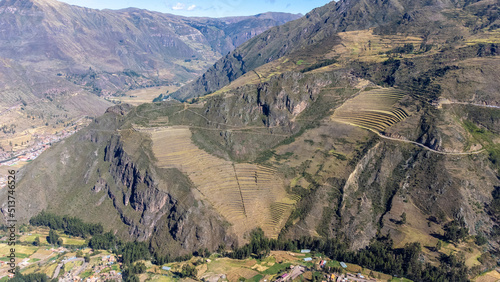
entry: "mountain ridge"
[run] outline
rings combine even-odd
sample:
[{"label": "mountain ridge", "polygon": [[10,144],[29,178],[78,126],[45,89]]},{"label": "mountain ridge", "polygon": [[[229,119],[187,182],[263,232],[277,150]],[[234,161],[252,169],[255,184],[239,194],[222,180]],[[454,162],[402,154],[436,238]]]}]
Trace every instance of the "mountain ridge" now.
[{"label": "mountain ridge", "polygon": [[[415,3],[424,1],[371,1],[367,0],[351,1],[342,0],[337,2],[331,2],[321,7],[314,9],[305,16],[306,20],[299,27],[293,22],[271,29],[264,34],[249,41],[217,62],[205,73],[201,77],[171,94],[172,98],[183,100],[204,95],[215,92],[240,76],[264,64],[279,58],[289,53],[292,48],[298,49],[320,43],[337,32],[351,31],[361,29],[376,28],[382,33],[385,25],[409,17],[413,13],[421,19],[422,23],[427,22],[427,18],[433,18],[432,11],[447,8],[456,8],[467,1],[431,1],[428,7]],[[430,30],[429,26],[420,28],[422,33]],[[415,7],[423,7],[427,10],[415,11]],[[284,44],[273,46],[273,40]],[[223,67],[227,65],[227,71]]]},{"label": "mountain ridge", "polygon": [[[201,59],[210,61],[231,50],[237,42],[225,42],[221,39],[210,39],[210,36],[224,38],[224,29],[232,26],[220,20],[205,18],[201,19],[184,17],[137,9],[117,10],[97,10],[70,5],[56,1],[5,1],[0,4],[3,20],[1,24],[7,28],[0,35],[3,47],[0,51],[0,56],[8,58],[34,62],[41,66],[40,62],[44,61],[48,66],[42,69],[63,72],[84,72],[90,67],[98,71],[118,72],[128,69],[150,76],[154,68],[163,72],[167,65],[173,62],[181,76],[176,77],[177,82],[194,75],[189,72],[197,72],[196,68],[187,71],[175,61]],[[232,36],[246,38],[262,31],[271,25],[279,24],[291,19],[295,19],[299,16],[288,14],[278,14],[282,20],[272,21],[273,13],[268,21],[259,21],[257,16],[251,17],[253,26],[257,28],[253,34],[245,35],[252,27]],[[196,28],[204,28],[211,25],[218,25],[219,34],[200,33]],[[190,46],[200,39],[202,44],[209,45],[201,48]],[[19,25],[19,23],[33,21],[30,27]],[[54,60],[59,61],[59,66],[52,65]],[[19,38],[11,37],[17,34],[24,34]],[[175,25],[175,31],[166,24]],[[15,48],[16,44],[21,44],[22,48]],[[32,42],[28,35],[37,40]],[[189,35],[197,37],[189,39]],[[36,14],[29,14],[31,10]],[[150,62],[145,64],[141,61]],[[166,76],[155,74],[160,77]],[[76,55],[73,50],[78,51]],[[71,65],[64,62],[68,61]]]},{"label": "mountain ridge", "polygon": [[[117,10],[99,10],[71,5],[53,0],[5,0],[0,2],[0,59],[26,70],[16,77],[16,82],[5,79],[4,98],[0,105],[4,120],[0,126],[18,126],[15,130],[0,133],[0,139],[2,159],[12,151],[24,150],[27,142],[34,144],[35,140],[22,132],[35,129],[29,123],[34,122],[38,135],[60,132],[68,129],[60,124],[70,124],[86,116],[93,117],[100,115],[119,97],[135,96],[135,94],[125,94],[132,90],[163,91],[174,89],[200,73],[217,59],[247,39],[263,31],[269,27],[299,17],[291,14],[270,14],[230,20],[235,23],[228,23],[224,20],[206,18],[200,19],[169,15],[140,9]],[[77,112],[68,114],[69,109],[75,108],[72,104],[76,98],[68,98],[73,102],[66,103],[64,94],[71,97],[82,93],[82,105],[88,105],[89,100],[96,105],[88,109],[78,108]],[[0,76],[10,77],[13,72],[7,63]]]}]

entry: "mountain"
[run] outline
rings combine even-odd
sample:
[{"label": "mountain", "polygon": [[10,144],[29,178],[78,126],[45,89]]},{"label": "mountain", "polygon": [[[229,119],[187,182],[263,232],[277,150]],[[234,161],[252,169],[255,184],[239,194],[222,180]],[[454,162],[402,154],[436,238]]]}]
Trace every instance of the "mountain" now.
[{"label": "mountain", "polygon": [[[214,92],[243,75],[262,65],[307,48],[332,48],[335,44],[335,33],[373,28],[376,34],[392,33],[399,32],[405,34],[416,33],[425,37],[425,42],[449,41],[461,36],[464,31],[452,26],[448,21],[453,19],[449,17],[445,19],[436,17],[435,11],[445,9],[458,9],[465,5],[465,1],[408,1],[396,0],[394,1],[342,1],[334,2],[314,10],[307,14],[304,20],[290,22],[284,25],[269,29],[266,33],[247,42],[235,51],[221,59],[205,73],[195,81],[180,89],[170,96],[174,98],[184,100]],[[482,26],[495,25],[496,18],[494,9],[488,11],[489,16],[484,23],[479,24],[476,28],[483,28]],[[475,7],[490,4],[480,0]],[[473,5],[467,5],[472,9]],[[426,8],[420,11],[420,7]]]},{"label": "mountain", "polygon": [[243,42],[273,26],[296,19],[300,16],[282,13],[268,13],[252,16],[217,19],[205,18],[189,18],[132,8],[121,10],[97,10],[74,6],[53,0],[2,0],[0,4],[0,59],[3,63],[0,69],[0,76],[4,77],[1,98],[2,126],[5,130],[0,133],[1,157],[2,161],[24,150],[32,150],[24,145],[38,143],[30,135],[45,135],[70,130],[85,117],[101,116],[112,103],[96,97],[125,96],[131,89],[144,89],[167,85],[174,88],[202,73],[216,60]]},{"label": "mountain", "polygon": [[233,50],[237,45],[268,28],[300,17],[298,15],[271,13],[249,17],[221,19],[199,18],[190,18],[132,8],[121,10],[96,10],[70,5],[53,0],[5,0],[0,3],[0,8],[2,32],[0,36],[0,56],[31,65],[38,70],[60,75],[99,94],[110,94],[123,93],[126,89],[153,85],[184,82],[196,76],[223,54]]},{"label": "mountain", "polygon": [[[16,214],[24,221],[44,209],[54,213],[76,215],[88,221],[106,223],[106,228],[126,238],[148,241],[152,251],[162,255],[185,254],[206,247],[214,251],[219,245],[234,247],[246,243],[251,230],[261,228],[267,237],[299,239],[303,237],[341,238],[352,249],[363,249],[378,238],[389,236],[397,249],[413,242],[421,243],[423,256],[418,259],[431,264],[454,252],[463,254],[465,263],[477,272],[486,267],[480,262],[499,251],[500,212],[497,207],[500,186],[499,73],[499,1],[411,1],[345,0],[319,7],[300,19],[269,30],[251,39],[217,62],[204,75],[170,96],[187,102],[171,100],[132,107],[117,105],[89,126],[46,152],[19,172],[18,202],[32,204]],[[444,241],[449,242],[440,250],[436,247]],[[79,211],[93,207],[85,215]],[[47,169],[45,163],[55,164]]]}]

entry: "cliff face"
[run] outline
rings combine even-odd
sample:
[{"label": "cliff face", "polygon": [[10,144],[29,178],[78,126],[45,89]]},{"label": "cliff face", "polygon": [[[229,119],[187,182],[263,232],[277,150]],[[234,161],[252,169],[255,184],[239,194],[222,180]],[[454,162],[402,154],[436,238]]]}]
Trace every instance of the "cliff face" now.
[{"label": "cliff face", "polygon": [[[110,163],[109,174],[118,189],[108,189],[108,195],[122,220],[128,227],[130,237],[140,240],[152,240],[157,247],[164,252],[162,244],[173,245],[177,245],[182,248],[181,253],[197,250],[202,247],[214,250],[221,244],[233,245],[233,240],[224,227],[224,220],[208,207],[204,206],[193,195],[194,189],[191,183],[179,171],[172,169],[159,171],[151,164],[141,171],[125,150],[121,138],[116,137],[111,139],[104,149],[104,161]],[[127,212],[128,207],[132,208],[133,212]]]},{"label": "cliff face", "polygon": [[[32,216],[44,209],[58,214],[78,216],[87,221],[100,223],[108,229],[128,240],[135,239],[143,241],[152,240],[154,247],[160,254],[172,253],[185,254],[203,248],[215,249],[223,243],[230,247],[235,241],[227,231],[227,223],[208,205],[199,200],[189,179],[176,169],[157,169],[151,162],[151,158],[144,163],[148,148],[143,145],[148,143],[147,137],[138,135],[124,137],[119,134],[113,134],[123,123],[123,114],[129,110],[121,106],[113,109],[90,126],[89,131],[78,133],[52,148],[43,156],[21,170],[19,174],[18,196],[20,211],[17,215],[20,221],[25,222]],[[39,162],[50,163],[44,177],[37,171]],[[136,138],[140,145],[129,146],[130,138]],[[2,207],[2,213],[6,213],[6,207]],[[34,187],[48,187],[42,190]]]},{"label": "cliff face", "polygon": [[[203,118],[198,125],[220,131],[194,130],[195,134],[194,138],[202,148],[219,156],[240,161],[247,160],[252,160],[263,150],[270,149],[288,137],[296,134],[305,128],[307,123],[300,122],[295,119],[308,109],[313,108],[322,103],[318,100],[322,89],[329,86],[336,87],[350,86],[351,80],[340,73],[316,74],[304,74],[296,72],[287,72],[255,85],[246,85],[229,92],[228,95],[221,95],[205,100],[202,113]],[[311,111],[308,115],[314,119],[318,115],[325,115],[325,109]],[[255,134],[249,134],[245,132],[234,130],[239,128],[252,128]]]}]

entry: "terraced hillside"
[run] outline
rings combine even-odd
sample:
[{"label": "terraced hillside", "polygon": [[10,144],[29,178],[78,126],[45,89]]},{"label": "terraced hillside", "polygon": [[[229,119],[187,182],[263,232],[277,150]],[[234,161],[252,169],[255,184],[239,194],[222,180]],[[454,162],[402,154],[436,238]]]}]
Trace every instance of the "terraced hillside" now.
[{"label": "terraced hillside", "polygon": [[180,126],[157,128],[147,130],[153,141],[153,151],[159,167],[166,168],[176,168],[187,174],[203,197],[209,201],[232,225],[232,230],[242,238],[244,233],[260,226],[268,237],[276,237],[279,233],[295,204],[298,199],[295,197],[291,198],[285,191],[283,182],[277,174],[275,169],[270,167],[245,163],[234,163],[211,155],[200,149],[191,142],[191,133],[188,127]]},{"label": "terraced hillside", "polygon": [[[131,239],[149,240],[151,249],[164,255],[193,252],[205,247],[214,251],[223,243],[228,249],[245,240],[249,230],[260,225],[268,236],[295,239],[305,236],[342,239],[353,249],[360,249],[389,234],[398,248],[412,242],[419,242],[427,262],[435,263],[453,252],[466,252],[474,257],[467,266],[478,266],[487,257],[477,257],[488,248],[498,259],[500,252],[500,213],[497,208],[500,183],[499,81],[496,70],[500,67],[498,40],[498,9],[487,1],[439,1],[440,5],[421,0],[407,1],[345,0],[331,3],[292,25],[272,30],[246,44],[218,63],[198,81],[197,86],[177,92],[182,99],[193,98],[184,104],[171,100],[143,105],[129,110],[117,109],[107,114],[108,122],[120,123],[113,127],[100,120],[91,125],[104,130],[98,134],[88,130],[73,137],[90,149],[62,144],[42,158],[28,165],[20,183],[18,193],[26,199],[35,195],[59,204],[35,204],[25,217],[47,207],[58,213],[79,213],[74,199],[90,199],[78,207],[98,202],[100,211],[116,218],[115,231],[125,230]],[[444,235],[451,223],[467,228],[469,236],[461,241]],[[81,156],[77,166],[68,166],[65,156]],[[43,165],[55,159],[61,166],[46,171]],[[473,20],[464,21],[450,12],[457,11]],[[38,176],[36,184],[31,175]],[[433,281],[423,278],[414,281]]]},{"label": "terraced hillside", "polygon": [[393,125],[398,122],[403,120],[408,117],[408,113],[405,110],[395,106],[398,101],[405,96],[405,93],[397,89],[391,88],[381,88],[367,91],[363,91],[358,95],[344,103],[341,107],[337,108],[331,118],[334,121],[357,126],[370,130],[378,132],[382,132],[388,127]]}]

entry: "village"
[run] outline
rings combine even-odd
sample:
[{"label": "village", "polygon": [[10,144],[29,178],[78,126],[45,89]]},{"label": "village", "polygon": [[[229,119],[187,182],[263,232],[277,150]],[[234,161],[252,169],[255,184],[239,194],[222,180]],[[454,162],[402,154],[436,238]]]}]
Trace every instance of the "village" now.
[{"label": "village", "polygon": [[[294,281],[321,281],[336,282],[359,281],[363,282],[382,281],[399,281],[410,282],[410,280],[393,276],[365,268],[354,264],[332,260],[322,254],[306,249],[295,251],[271,251],[267,257],[261,258],[233,259],[226,257],[219,253],[213,253],[206,257],[194,256],[187,260],[156,265],[148,260],[140,260],[134,263],[145,264],[144,272],[137,274],[139,281],[204,281],[208,282],[229,281],[277,282]],[[124,268],[121,255],[117,255],[106,250],[95,250],[87,247],[87,241],[82,238],[70,236],[61,231],[57,231],[63,242],[62,246],[55,246],[48,243],[46,239],[49,232],[49,228],[25,226],[16,239],[16,264],[23,275],[34,273],[44,273],[51,279],[67,282],[86,281],[90,282],[103,281],[123,281],[122,271]],[[13,275],[9,271],[8,259],[5,255],[10,247],[7,243],[7,237],[3,233],[0,237],[0,282],[8,281]],[[195,271],[190,276],[182,276],[182,270],[187,265],[195,267]],[[484,277],[500,277],[500,273],[495,270],[484,275]]]},{"label": "village", "polygon": [[[120,271],[121,263],[118,263],[115,256],[110,254],[107,255],[97,254],[95,256],[91,255],[91,258],[88,263],[84,258],[74,256],[68,248],[60,247],[55,249],[51,248],[37,254],[29,258],[24,258],[17,263],[23,273],[30,269],[47,269],[54,272],[49,278],[58,278],[58,280],[67,282],[72,281],[122,281],[122,276]],[[5,281],[1,278],[11,278],[15,276],[7,272],[8,266],[5,261],[0,261],[0,281]],[[42,258],[38,258],[43,253],[47,255]]]},{"label": "village", "polygon": [[[37,133],[30,133],[30,140],[25,140],[23,144],[12,144],[10,150],[3,148],[5,147],[0,146],[0,167],[11,169],[10,167],[17,169],[34,160],[54,144],[69,137],[90,123],[91,118],[87,117],[83,117],[69,124],[65,127],[56,131],[50,130],[46,132],[41,131]],[[7,176],[3,173],[0,177],[0,189],[7,185]]]},{"label": "village", "polygon": [[[346,263],[342,262],[338,262],[341,268],[328,266],[327,265],[328,260],[324,259],[321,259],[321,257],[315,258],[309,256],[302,259],[305,262],[310,262],[316,261],[312,267],[305,266],[300,264],[296,265],[291,265],[290,270],[278,276],[274,281],[278,282],[293,281],[298,278],[302,276],[307,272],[313,272],[320,273],[321,281],[337,282],[358,281],[362,281],[366,282],[371,281],[378,281],[374,278],[366,278],[363,274],[359,273],[355,274],[347,271],[348,267]],[[310,254],[311,250],[306,249],[301,250],[301,254]]]},{"label": "village", "polygon": [[[215,253],[208,258],[194,257],[187,261],[168,263],[164,265],[155,265],[148,261],[141,261],[147,267],[145,272],[139,275],[140,281],[150,280],[155,281],[192,281],[191,278],[201,281],[240,281],[239,278],[252,281],[284,281],[313,280],[313,274],[317,278],[321,277],[321,281],[378,281],[373,278],[365,278],[367,271],[355,273],[356,266],[323,258],[320,254],[313,253],[309,250],[302,250],[298,252],[272,251],[270,256],[260,261],[253,259],[240,260],[230,259]],[[25,230],[18,235],[16,247],[16,264],[24,275],[31,273],[45,273],[49,278],[67,282],[72,281],[122,281],[122,265],[120,257],[105,250],[94,250],[87,247],[84,239],[67,235],[62,232],[58,232],[63,241],[63,245],[58,247],[48,244],[47,239],[48,229],[28,227],[29,231]],[[8,271],[9,267],[7,257],[0,257],[0,281],[5,281],[14,276]],[[187,264],[196,265],[196,275],[190,278],[179,275],[182,267]],[[0,239],[0,249],[2,256],[9,247],[6,236]]]},{"label": "village", "polygon": [[[42,153],[47,149],[51,147],[52,144],[57,142],[70,136],[76,132],[75,130],[69,131],[64,130],[57,134],[45,135],[34,135],[33,138],[35,141],[30,142],[27,147],[18,151],[14,152],[6,152],[0,149],[0,166],[13,166],[31,161],[35,159]],[[0,179],[0,190],[7,185],[7,176],[1,174]]]},{"label": "village", "polygon": [[[122,281],[121,268],[121,264],[117,256],[105,250],[95,250],[85,247],[86,243],[84,239],[70,236],[60,232],[61,237],[63,242],[63,246],[55,246],[48,244],[46,238],[48,234],[48,230],[43,228],[38,228],[31,231],[20,232],[16,239],[16,266],[20,268],[22,274],[37,273],[45,273],[48,277],[52,279],[56,278],[60,281]],[[15,275],[7,271],[10,269],[8,257],[3,257],[11,247],[7,244],[7,237],[3,235],[0,239],[0,281],[6,281]]]}]

